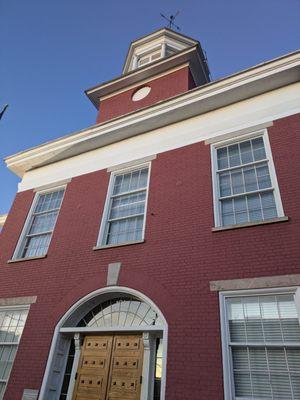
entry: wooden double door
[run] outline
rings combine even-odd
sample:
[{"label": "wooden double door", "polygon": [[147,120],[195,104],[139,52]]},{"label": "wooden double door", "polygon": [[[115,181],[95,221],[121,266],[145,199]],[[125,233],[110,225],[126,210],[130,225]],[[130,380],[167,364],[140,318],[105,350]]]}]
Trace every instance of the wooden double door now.
[{"label": "wooden double door", "polygon": [[143,344],[142,335],[107,335],[103,336],[86,336],[83,343],[77,372],[75,385],[72,400],[140,400],[143,359]]}]

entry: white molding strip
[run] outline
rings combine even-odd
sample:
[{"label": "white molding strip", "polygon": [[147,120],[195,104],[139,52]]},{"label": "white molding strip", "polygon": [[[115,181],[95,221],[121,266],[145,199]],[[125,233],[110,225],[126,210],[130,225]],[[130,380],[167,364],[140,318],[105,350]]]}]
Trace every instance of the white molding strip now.
[{"label": "white molding strip", "polygon": [[205,144],[215,144],[224,140],[227,140],[232,138],[236,138],[240,136],[247,135],[251,134],[268,127],[273,126],[273,121],[267,121],[265,122],[254,126],[250,124],[238,130],[230,130],[226,133],[225,130],[223,135],[217,135],[213,136],[205,141]]},{"label": "white molding strip", "polygon": [[156,154],[154,155],[149,156],[142,158],[140,158],[136,160],[132,160],[132,161],[121,164],[118,164],[114,166],[107,168],[107,172],[113,172],[124,169],[129,168],[143,164],[153,160],[156,159],[157,155]]},{"label": "white molding strip", "polygon": [[31,304],[36,303],[37,299],[37,296],[26,296],[24,297],[3,298],[0,298],[0,306],[10,306],[23,305],[27,305]]},{"label": "white molding strip", "polygon": [[34,192],[40,192],[45,190],[45,191],[56,188],[60,186],[64,186],[71,182],[72,178],[68,178],[60,181],[53,182],[49,184],[38,186],[34,188]]},{"label": "white molding strip", "polygon": [[213,291],[234,290],[257,289],[270,288],[283,287],[300,286],[300,274],[288,274],[286,275],[270,276],[249,278],[241,279],[233,279],[213,281],[210,282],[210,290]]}]

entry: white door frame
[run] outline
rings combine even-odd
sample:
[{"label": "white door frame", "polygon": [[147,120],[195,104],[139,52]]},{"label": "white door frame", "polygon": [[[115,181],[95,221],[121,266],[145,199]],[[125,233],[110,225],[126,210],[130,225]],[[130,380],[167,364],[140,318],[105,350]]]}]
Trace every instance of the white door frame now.
[{"label": "white door frame", "polygon": [[[114,286],[109,286],[111,287],[102,288],[92,292],[82,298],[78,301],[65,313],[56,326],[53,337],[48,358],[43,380],[38,400],[46,400],[47,397],[49,381],[53,367],[54,358],[58,341],[61,334],[84,333],[122,332],[137,331],[147,333],[161,332],[160,333],[163,339],[163,360],[162,369],[161,392],[161,400],[165,400],[166,380],[167,352],[168,338],[168,324],[162,313],[153,301],[137,290],[126,287]],[[114,293],[119,294],[126,294],[134,296],[148,304],[157,312],[163,324],[159,326],[127,327],[115,328],[92,328],[88,327],[84,328],[74,327],[64,327],[64,325],[70,316],[76,312],[80,306],[92,299],[101,295]],[[145,380],[144,389],[142,387],[142,400],[149,400],[151,391],[147,382],[149,382],[149,375],[142,378]],[[147,355],[150,361],[150,354]],[[145,386],[149,387],[145,390]]]}]

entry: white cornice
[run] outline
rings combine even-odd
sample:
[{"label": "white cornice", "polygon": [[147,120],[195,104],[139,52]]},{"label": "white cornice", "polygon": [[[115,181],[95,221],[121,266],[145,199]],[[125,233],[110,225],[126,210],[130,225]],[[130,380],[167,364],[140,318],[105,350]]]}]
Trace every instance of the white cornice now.
[{"label": "white cornice", "polygon": [[299,51],[271,61],[208,84],[154,105],[132,113],[94,126],[14,155],[7,157],[5,161],[9,169],[22,178],[26,171],[80,154],[161,127],[240,101],[296,82],[300,81],[300,53]]},{"label": "white cornice", "polygon": [[2,214],[4,215],[0,215],[0,226],[1,228],[4,224],[7,218],[7,214]]}]

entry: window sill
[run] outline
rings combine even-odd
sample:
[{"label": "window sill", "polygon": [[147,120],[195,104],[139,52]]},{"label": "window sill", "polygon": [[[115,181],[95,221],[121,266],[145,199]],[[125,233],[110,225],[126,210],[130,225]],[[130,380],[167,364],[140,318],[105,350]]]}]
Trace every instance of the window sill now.
[{"label": "window sill", "polygon": [[145,242],[145,240],[140,240],[138,241],[134,241],[118,244],[109,245],[105,245],[97,246],[93,247],[93,250],[102,250],[111,248],[127,246],[136,244],[140,244]]},{"label": "window sill", "polygon": [[244,228],[248,227],[261,225],[270,224],[289,221],[289,218],[286,216],[282,216],[284,217],[279,217],[263,221],[259,221],[243,223],[242,224],[230,225],[222,227],[216,227],[212,228],[212,232],[217,232],[221,231],[237,229]]},{"label": "window sill", "polygon": [[28,261],[33,260],[46,258],[47,257],[47,253],[46,255],[32,257],[17,259],[12,259],[7,261],[7,263],[15,263]]}]

